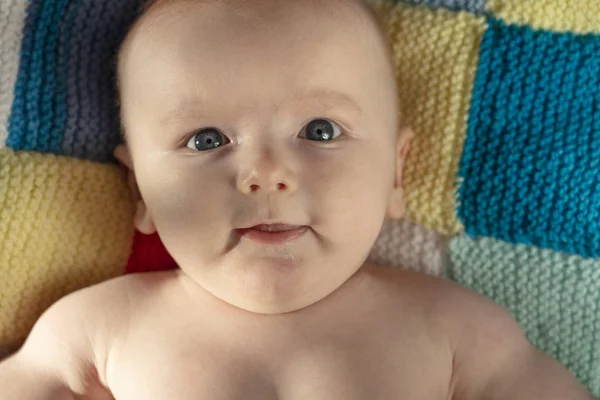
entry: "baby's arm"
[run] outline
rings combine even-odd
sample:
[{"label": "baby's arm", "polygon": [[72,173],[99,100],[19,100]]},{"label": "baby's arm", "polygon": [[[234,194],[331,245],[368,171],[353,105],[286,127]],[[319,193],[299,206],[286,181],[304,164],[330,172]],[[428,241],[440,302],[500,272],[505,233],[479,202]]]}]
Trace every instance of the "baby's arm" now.
[{"label": "baby's arm", "polygon": [[0,363],[0,400],[73,400],[82,398],[103,400],[112,398],[98,383],[97,369],[92,361],[95,357],[88,322],[82,315],[90,299],[83,289],[60,300],[48,309],[36,323],[24,345],[17,353]]},{"label": "baby's arm", "polygon": [[453,400],[473,399],[478,400],[532,400],[536,399],[553,400],[594,400],[592,396],[574,377],[569,371],[553,359],[531,345],[514,319],[500,307],[488,300],[474,293],[461,292],[458,296],[453,296],[455,317],[451,331],[455,332],[453,374],[451,388]]}]

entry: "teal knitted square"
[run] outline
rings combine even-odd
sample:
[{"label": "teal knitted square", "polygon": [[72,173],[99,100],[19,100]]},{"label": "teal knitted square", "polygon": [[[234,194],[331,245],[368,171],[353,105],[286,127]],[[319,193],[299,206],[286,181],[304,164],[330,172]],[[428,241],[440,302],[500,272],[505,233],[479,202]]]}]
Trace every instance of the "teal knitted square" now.
[{"label": "teal knitted square", "polygon": [[16,151],[34,151],[75,157],[100,162],[112,162],[112,150],[120,141],[115,79],[116,51],[126,32],[137,13],[142,0],[114,1],[79,0],[39,0],[29,3],[24,27],[18,74],[14,89],[14,99],[8,123],[7,146]]},{"label": "teal knitted square", "polygon": [[596,396],[600,396],[600,260],[590,259],[526,245],[515,245],[489,238],[474,239],[461,235],[452,239],[449,244],[450,262],[447,272],[449,278],[488,297],[509,311],[521,326],[533,345],[550,355],[570,370]]},{"label": "teal knitted square", "polygon": [[589,257],[600,257],[600,36],[553,32],[505,24],[501,21],[490,18],[488,29],[482,40],[479,65],[474,86],[465,145],[459,172],[462,183],[459,189],[458,215],[469,235],[494,237],[508,242],[530,244]]},{"label": "teal knitted square", "polygon": [[402,2],[421,5],[425,5],[430,6],[436,8],[446,8],[451,10],[460,11],[468,11],[472,12],[476,14],[482,14],[485,10],[486,4],[486,0],[393,0],[396,2]]}]

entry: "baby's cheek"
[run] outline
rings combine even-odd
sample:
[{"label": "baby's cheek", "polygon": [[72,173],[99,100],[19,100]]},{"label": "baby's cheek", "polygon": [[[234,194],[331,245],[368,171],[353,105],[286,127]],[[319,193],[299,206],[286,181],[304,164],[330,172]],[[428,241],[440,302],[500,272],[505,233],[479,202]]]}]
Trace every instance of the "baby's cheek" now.
[{"label": "baby's cheek", "polygon": [[211,237],[223,226],[224,200],[220,189],[210,182],[216,178],[212,176],[207,177],[196,174],[171,171],[164,169],[155,172],[150,184],[142,190],[152,217],[159,233],[165,244],[179,247],[192,245],[197,248],[210,241]]},{"label": "baby's cheek", "polygon": [[[385,213],[386,201],[389,191],[388,187],[392,178],[386,173],[381,160],[370,162],[366,156],[354,155],[351,162],[341,162],[336,165],[331,165],[326,169],[327,173],[321,176],[320,183],[315,189],[318,200],[322,208],[321,212],[326,212],[326,217],[332,222],[337,234],[350,240],[359,239],[356,235],[363,232],[369,238],[378,232]],[[353,234],[353,238],[348,238],[349,231]]]}]

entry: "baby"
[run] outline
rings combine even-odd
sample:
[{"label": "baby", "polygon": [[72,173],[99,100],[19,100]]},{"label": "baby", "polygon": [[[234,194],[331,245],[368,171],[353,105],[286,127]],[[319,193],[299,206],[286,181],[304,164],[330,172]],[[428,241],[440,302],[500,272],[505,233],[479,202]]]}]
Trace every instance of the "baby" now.
[{"label": "baby", "polygon": [[280,400],[469,399],[476,400],[593,399],[568,371],[529,344],[516,323],[500,307],[481,296],[437,277],[364,263],[386,215],[399,219],[403,212],[402,170],[412,135],[397,115],[399,106],[389,48],[372,12],[358,0],[176,0],[152,2],[131,30],[121,49],[119,63],[122,120],[127,142],[114,153],[129,170],[137,206],[135,226],[144,233],[158,232],[181,270],[126,276],[73,293],[54,304],[38,321],[21,350],[0,365],[0,400],[116,399],[121,400]]}]

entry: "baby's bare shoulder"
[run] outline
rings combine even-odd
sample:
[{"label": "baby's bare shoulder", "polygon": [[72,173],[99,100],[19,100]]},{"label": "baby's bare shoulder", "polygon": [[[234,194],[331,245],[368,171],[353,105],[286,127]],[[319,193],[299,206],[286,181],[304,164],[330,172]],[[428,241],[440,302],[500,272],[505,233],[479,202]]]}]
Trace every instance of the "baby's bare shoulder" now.
[{"label": "baby's bare shoulder", "polygon": [[488,298],[476,292],[445,279],[414,271],[383,267],[377,267],[372,273],[378,285],[382,288],[380,292],[385,293],[400,307],[409,312],[416,313],[435,329],[444,333],[456,347],[460,343],[465,343],[465,339],[470,336],[494,334],[494,340],[519,340],[523,338],[523,334],[516,322],[508,312]]},{"label": "baby's bare shoulder", "polygon": [[[484,304],[488,307],[491,302],[486,298],[451,281],[413,270],[379,266],[369,266],[366,270],[371,281],[376,286],[377,290],[392,296],[395,301],[416,305],[424,311],[436,314],[446,314],[450,312],[457,312],[466,308]],[[370,289],[374,291],[375,287]]]},{"label": "baby's bare shoulder", "polygon": [[31,367],[35,366],[52,374],[65,387],[74,393],[95,398],[111,398],[106,391],[106,371],[112,344],[121,335],[126,331],[134,303],[141,304],[152,290],[150,285],[155,282],[157,289],[173,278],[166,274],[155,276],[125,276],[97,284],[74,292],[62,298],[49,307],[36,322],[25,343],[12,359],[12,363]]},{"label": "baby's bare shoulder", "polygon": [[140,274],[126,275],[99,283],[76,291],[60,299],[49,308],[36,323],[62,337],[64,343],[74,345],[84,340],[94,352],[94,358],[104,359],[109,351],[108,347],[115,337],[121,334],[120,330],[125,328],[129,320],[138,307],[152,297],[152,293],[158,290],[168,282],[170,277],[168,273]]},{"label": "baby's bare shoulder", "polygon": [[175,276],[173,271],[166,272],[126,275],[102,282],[76,291],[62,298],[47,311],[56,308],[55,313],[62,314],[66,313],[72,316],[74,312],[91,323],[101,317],[103,323],[111,320],[115,321],[127,317],[129,312],[138,304],[152,297],[155,291],[159,291],[171,281]]},{"label": "baby's bare shoulder", "polygon": [[[400,304],[413,304],[414,313],[420,313],[428,326],[435,332],[444,335],[452,352],[452,376],[449,388],[452,399],[472,398],[517,399],[534,398],[591,398],[565,369],[549,357],[538,351],[530,344],[521,328],[507,311],[486,297],[449,281],[410,271],[387,271],[387,282],[394,283]],[[533,395],[544,393],[544,396]]]}]

